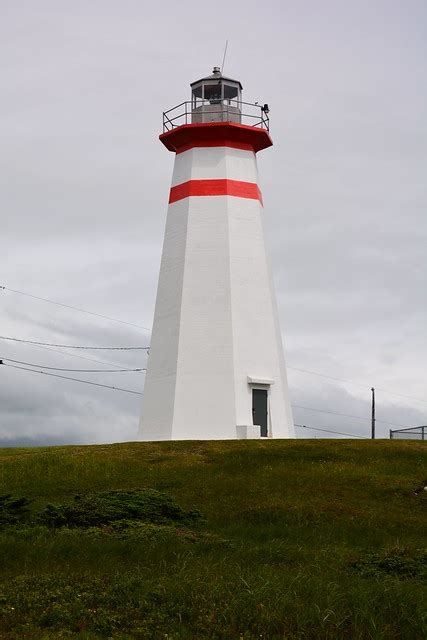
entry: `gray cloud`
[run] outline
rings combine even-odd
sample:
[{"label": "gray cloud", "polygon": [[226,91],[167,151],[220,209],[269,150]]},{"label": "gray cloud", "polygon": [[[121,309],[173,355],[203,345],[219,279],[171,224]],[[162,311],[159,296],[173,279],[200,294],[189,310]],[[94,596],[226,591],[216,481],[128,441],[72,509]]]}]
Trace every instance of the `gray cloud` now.
[{"label": "gray cloud", "polygon": [[[1,284],[145,326],[151,327],[173,157],[158,142],[162,111],[188,97],[189,82],[209,71],[212,65],[220,63],[225,39],[230,39],[226,70],[243,81],[246,99],[270,102],[274,147],[259,156],[268,247],[272,258],[288,365],[361,383],[364,389],[288,369],[293,404],[366,417],[368,422],[295,408],[296,423],[369,435],[370,391],[372,385],[425,400],[425,404],[378,392],[378,419],[406,425],[427,423],[426,363],[426,282],[425,251],[427,236],[425,171],[427,162],[425,2],[413,0],[404,6],[396,0],[342,2],[337,0],[289,2],[216,3],[214,11],[192,1],[166,7],[132,1],[59,2],[51,0],[8,2],[1,2],[0,172]],[[0,367],[0,443],[100,442],[135,438],[141,397]],[[101,345],[145,343],[148,333],[0,290],[1,334],[45,341]],[[91,367],[91,362],[41,349],[0,341],[0,356],[56,366]],[[127,374],[90,374],[95,382],[142,390],[143,375]],[[129,366],[141,366],[141,353],[92,352],[86,356]],[[378,433],[386,436],[388,424],[378,425]]]}]

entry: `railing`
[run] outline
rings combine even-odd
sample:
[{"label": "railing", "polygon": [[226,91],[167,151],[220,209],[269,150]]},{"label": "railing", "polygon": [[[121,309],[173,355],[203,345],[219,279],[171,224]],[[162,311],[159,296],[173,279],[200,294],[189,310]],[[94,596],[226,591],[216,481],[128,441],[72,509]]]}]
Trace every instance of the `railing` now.
[{"label": "railing", "polygon": [[427,426],[421,426],[409,428],[390,430],[390,439],[396,439],[425,440],[427,433]]},{"label": "railing", "polygon": [[254,127],[261,128],[269,131],[269,112],[268,105],[263,106],[236,100],[212,101],[199,99],[196,101],[186,101],[168,110],[163,113],[163,132],[170,131],[175,128],[183,125],[192,123],[223,122],[236,122]]}]

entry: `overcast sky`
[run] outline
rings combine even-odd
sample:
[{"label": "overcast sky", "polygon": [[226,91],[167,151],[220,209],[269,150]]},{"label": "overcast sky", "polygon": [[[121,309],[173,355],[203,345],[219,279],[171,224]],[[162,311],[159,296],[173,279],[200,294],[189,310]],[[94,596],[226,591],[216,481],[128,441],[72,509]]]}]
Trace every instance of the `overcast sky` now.
[{"label": "overcast sky", "polygon": [[[427,244],[426,181],[427,159],[427,5],[425,0],[317,0],[151,3],[140,0],[0,0],[0,210],[1,224],[0,285],[151,328],[173,158],[158,141],[163,111],[189,98],[189,83],[221,64],[225,40],[230,39],[224,72],[242,81],[245,101],[269,102],[274,147],[259,154],[260,180],[264,198],[267,241],[272,258],[295,423],[363,435],[370,435],[370,386],[414,397],[421,402],[377,390],[378,435],[386,436],[391,423],[407,426],[427,423],[426,254]],[[0,366],[0,444],[33,443],[103,442],[136,439],[142,397]],[[59,307],[5,290],[0,292],[0,335],[59,344],[111,346],[149,345],[149,331]],[[109,366],[43,349],[0,339],[0,357],[55,367],[85,369]],[[62,374],[143,392],[144,373],[69,373]],[[145,367],[145,352],[83,351],[75,354],[125,367]],[[303,369],[355,382],[357,386],[294,370]],[[297,408],[306,407],[366,418],[362,420]],[[323,433],[297,428],[299,437],[321,437]]]}]

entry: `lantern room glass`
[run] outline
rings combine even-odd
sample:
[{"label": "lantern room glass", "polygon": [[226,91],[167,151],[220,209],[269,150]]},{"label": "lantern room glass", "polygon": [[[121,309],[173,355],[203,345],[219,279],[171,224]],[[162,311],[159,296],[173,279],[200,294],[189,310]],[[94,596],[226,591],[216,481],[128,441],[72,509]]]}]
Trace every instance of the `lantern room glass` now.
[{"label": "lantern room glass", "polygon": [[192,108],[194,109],[198,107],[216,104],[225,104],[240,107],[241,93],[239,85],[230,81],[215,80],[211,81],[202,81],[192,87]]}]

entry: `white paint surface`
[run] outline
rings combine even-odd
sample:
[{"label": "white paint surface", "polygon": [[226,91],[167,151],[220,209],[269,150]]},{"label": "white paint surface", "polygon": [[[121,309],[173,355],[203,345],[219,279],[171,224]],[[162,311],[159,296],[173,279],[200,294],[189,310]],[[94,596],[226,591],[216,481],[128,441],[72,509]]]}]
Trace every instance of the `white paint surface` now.
[{"label": "white paint surface", "polygon": [[[231,439],[239,437],[255,437],[252,422],[252,388],[268,388],[269,422],[269,437],[295,437],[290,405],[279,322],[269,264],[266,254],[263,227],[263,208],[258,200],[229,196],[203,196],[182,199],[169,206],[165,234],[139,438],[146,440],[189,439]],[[191,149],[176,156],[172,186],[194,179],[213,179],[224,178],[258,183],[255,155],[251,152],[224,147]]]},{"label": "white paint surface", "polygon": [[208,179],[221,179],[225,178],[233,180],[243,180],[256,183],[258,179],[256,158],[254,153],[243,150],[225,147],[197,148],[197,147],[177,155],[172,178],[172,186],[191,180]]}]

